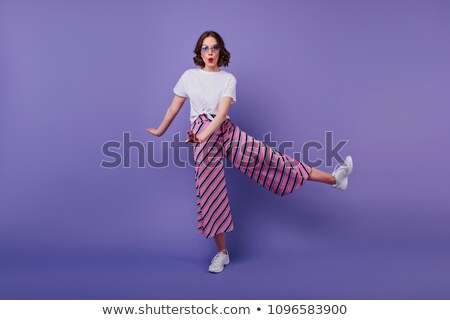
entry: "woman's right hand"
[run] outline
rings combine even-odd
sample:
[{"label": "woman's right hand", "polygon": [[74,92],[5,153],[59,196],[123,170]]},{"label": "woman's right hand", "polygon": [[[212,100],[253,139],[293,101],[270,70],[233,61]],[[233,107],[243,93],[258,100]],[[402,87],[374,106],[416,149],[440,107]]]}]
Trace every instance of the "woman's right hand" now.
[{"label": "woman's right hand", "polygon": [[185,143],[191,142],[192,143],[199,143],[203,142],[195,133],[195,132],[191,130],[187,130],[188,136],[188,137],[185,141]]},{"label": "woman's right hand", "polygon": [[163,134],[159,131],[157,130],[159,129],[151,128],[147,128],[146,131],[149,132],[149,133],[159,137],[160,136]]}]

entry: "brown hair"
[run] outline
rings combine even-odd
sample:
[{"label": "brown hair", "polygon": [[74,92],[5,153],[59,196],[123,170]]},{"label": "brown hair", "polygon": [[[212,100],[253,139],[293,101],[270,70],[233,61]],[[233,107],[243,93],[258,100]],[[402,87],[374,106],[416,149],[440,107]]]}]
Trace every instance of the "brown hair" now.
[{"label": "brown hair", "polygon": [[218,62],[218,67],[224,66],[228,66],[230,59],[231,54],[226,50],[224,42],[221,36],[217,32],[213,31],[204,31],[199,38],[195,47],[194,52],[197,55],[193,59],[195,64],[203,68],[205,64],[201,56],[201,47],[204,39],[210,36],[215,38],[218,44],[220,51]]}]

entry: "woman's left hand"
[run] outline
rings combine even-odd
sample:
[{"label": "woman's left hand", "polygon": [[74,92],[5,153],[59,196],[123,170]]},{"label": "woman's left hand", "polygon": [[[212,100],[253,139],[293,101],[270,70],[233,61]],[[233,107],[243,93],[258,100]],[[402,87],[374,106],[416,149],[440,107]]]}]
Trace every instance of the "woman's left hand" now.
[{"label": "woman's left hand", "polygon": [[188,135],[188,139],[186,139],[185,143],[191,142],[192,143],[199,143],[203,141],[202,139],[201,139],[197,136],[196,135],[192,130],[189,130],[187,131]]}]

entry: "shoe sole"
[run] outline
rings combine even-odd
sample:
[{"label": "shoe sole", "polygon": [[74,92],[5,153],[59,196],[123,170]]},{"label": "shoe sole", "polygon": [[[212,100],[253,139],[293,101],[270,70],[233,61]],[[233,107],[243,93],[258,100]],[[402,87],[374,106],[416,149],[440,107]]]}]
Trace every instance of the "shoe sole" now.
[{"label": "shoe sole", "polygon": [[209,272],[214,273],[219,273],[223,271],[224,267],[225,266],[229,264],[231,262],[229,261],[225,263],[224,263],[222,268],[221,269],[217,271],[213,271],[208,269]]},{"label": "shoe sole", "polygon": [[353,169],[353,161],[351,156],[347,156],[345,160],[345,162],[347,165],[349,169],[348,174],[347,172],[347,176],[350,175]]}]

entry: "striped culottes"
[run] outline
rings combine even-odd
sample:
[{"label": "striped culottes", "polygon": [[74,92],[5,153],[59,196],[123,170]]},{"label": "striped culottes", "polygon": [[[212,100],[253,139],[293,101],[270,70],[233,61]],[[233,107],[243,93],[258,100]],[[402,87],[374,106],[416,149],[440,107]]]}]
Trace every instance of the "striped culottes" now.
[{"label": "striped culottes", "polygon": [[[309,165],[300,162],[295,159],[272,148],[263,142],[256,139],[244,132],[227,118],[215,132],[207,140],[200,143],[192,143],[193,149],[197,203],[198,209],[198,232],[209,238],[220,233],[232,231],[234,227],[229,202],[224,171],[223,157],[227,157],[230,162],[243,173],[276,195],[283,196],[291,193],[300,187],[309,176],[312,169]],[[211,115],[201,114],[191,125],[191,130],[198,135],[211,123]]]}]

